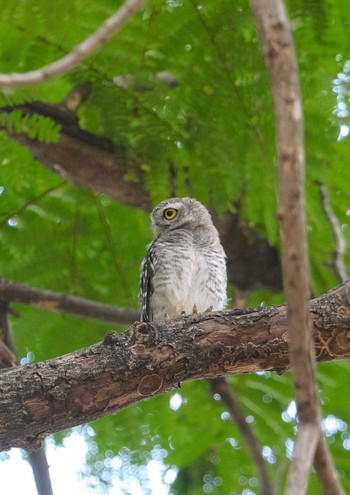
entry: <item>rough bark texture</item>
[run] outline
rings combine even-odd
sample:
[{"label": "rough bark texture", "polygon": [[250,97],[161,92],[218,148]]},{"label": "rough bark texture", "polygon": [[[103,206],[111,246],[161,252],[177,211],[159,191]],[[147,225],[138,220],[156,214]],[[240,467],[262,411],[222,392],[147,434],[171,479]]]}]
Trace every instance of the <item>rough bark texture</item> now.
[{"label": "rough bark texture", "polygon": [[[54,359],[2,372],[0,379],[0,449],[5,450],[15,446],[35,450],[48,434],[104,416],[145,398],[159,394],[178,386],[182,381],[219,376],[236,373],[247,373],[265,370],[285,370],[289,366],[286,320],[286,307],[282,306],[194,315],[157,324],[134,323],[123,335],[111,333],[102,342],[76,352]],[[310,303],[310,314],[312,322],[316,356],[318,361],[350,358],[350,281]]]}]

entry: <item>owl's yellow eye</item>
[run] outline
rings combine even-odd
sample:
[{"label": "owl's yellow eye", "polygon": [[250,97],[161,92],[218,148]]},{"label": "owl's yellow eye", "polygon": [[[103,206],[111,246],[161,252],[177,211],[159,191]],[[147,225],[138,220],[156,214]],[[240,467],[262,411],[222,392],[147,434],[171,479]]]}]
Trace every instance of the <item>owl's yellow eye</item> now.
[{"label": "owl's yellow eye", "polygon": [[172,220],[176,217],[178,210],[177,210],[173,208],[166,208],[163,213],[163,217],[167,220]]}]

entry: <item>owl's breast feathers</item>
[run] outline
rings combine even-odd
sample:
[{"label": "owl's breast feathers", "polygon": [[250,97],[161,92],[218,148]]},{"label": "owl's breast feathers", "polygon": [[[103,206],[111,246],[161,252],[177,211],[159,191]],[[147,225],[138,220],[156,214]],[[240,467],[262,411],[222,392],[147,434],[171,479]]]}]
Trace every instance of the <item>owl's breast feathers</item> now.
[{"label": "owl's breast feathers", "polygon": [[191,232],[179,229],[171,232],[155,240],[150,246],[142,267],[142,280],[140,294],[143,321],[162,320],[167,317],[172,318],[179,316],[183,313],[188,314],[192,313],[195,304],[199,313],[211,307],[215,310],[223,309],[226,304],[226,271],[225,254],[219,242],[201,244],[195,241]]}]

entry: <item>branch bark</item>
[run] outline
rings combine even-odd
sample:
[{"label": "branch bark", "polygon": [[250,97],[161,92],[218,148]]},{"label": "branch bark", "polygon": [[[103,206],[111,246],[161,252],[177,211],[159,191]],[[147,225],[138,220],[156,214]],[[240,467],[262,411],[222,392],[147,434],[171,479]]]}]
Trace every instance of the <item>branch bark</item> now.
[{"label": "branch bark", "polygon": [[75,296],[71,296],[29,286],[4,279],[0,279],[0,299],[10,303],[18,303],[31,305],[43,309],[56,312],[65,312],[75,314],[84,317],[113,323],[126,324],[130,324],[139,319],[140,315],[140,311],[136,309],[119,307],[94,301],[88,299]]},{"label": "branch bark", "polygon": [[[45,437],[54,432],[93,420],[121,409],[144,398],[163,393],[178,385],[182,381],[214,377],[237,373],[247,373],[265,370],[285,370],[289,367],[286,306],[281,306],[193,315],[156,324],[135,323],[122,335],[111,333],[101,343],[55,359],[5,371],[0,375],[0,449],[5,450],[14,447],[22,447],[30,450],[38,448]],[[337,359],[350,359],[350,281],[309,303],[316,357],[319,362]]]},{"label": "branch bark", "polygon": [[92,53],[109,40],[125,23],[134,13],[145,0],[127,0],[117,12],[107,19],[95,33],[74,48],[68,55],[53,63],[36,70],[25,73],[0,74],[0,87],[15,87],[26,86],[40,83],[66,73],[70,70],[76,67]]},{"label": "branch bark", "polygon": [[[294,456],[286,487],[286,495],[303,495],[306,489],[313,460],[322,450],[323,458],[332,472],[333,488],[334,495],[344,493],[337,479],[335,469],[323,438],[321,423],[321,413],[314,370],[315,357],[310,332],[310,321],[307,302],[309,297],[310,286],[308,262],[308,250],[306,236],[304,185],[304,136],[302,107],[298,75],[298,68],[291,29],[287,14],[282,0],[250,0],[263,48],[270,77],[276,120],[277,142],[279,165],[279,213],[282,248],[282,260],[283,282],[288,308],[288,331],[290,358],[299,423],[294,452]],[[319,480],[323,486],[323,473],[317,472]],[[311,434],[315,435],[316,441],[310,442]]]}]

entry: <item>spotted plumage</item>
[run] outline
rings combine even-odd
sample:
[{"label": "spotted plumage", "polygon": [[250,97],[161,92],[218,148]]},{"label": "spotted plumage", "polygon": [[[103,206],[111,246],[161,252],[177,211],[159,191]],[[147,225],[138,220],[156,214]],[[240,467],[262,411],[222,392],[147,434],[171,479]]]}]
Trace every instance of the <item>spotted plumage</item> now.
[{"label": "spotted plumage", "polygon": [[210,308],[214,310],[223,310],[226,304],[226,265],[225,254],[218,233],[206,208],[196,200],[191,198],[171,198],[160,203],[153,211],[151,215],[151,224],[155,239],[149,246],[141,268],[140,294],[141,314],[141,321],[158,321],[179,316],[183,313],[190,314],[196,306],[198,312],[203,312]]}]

